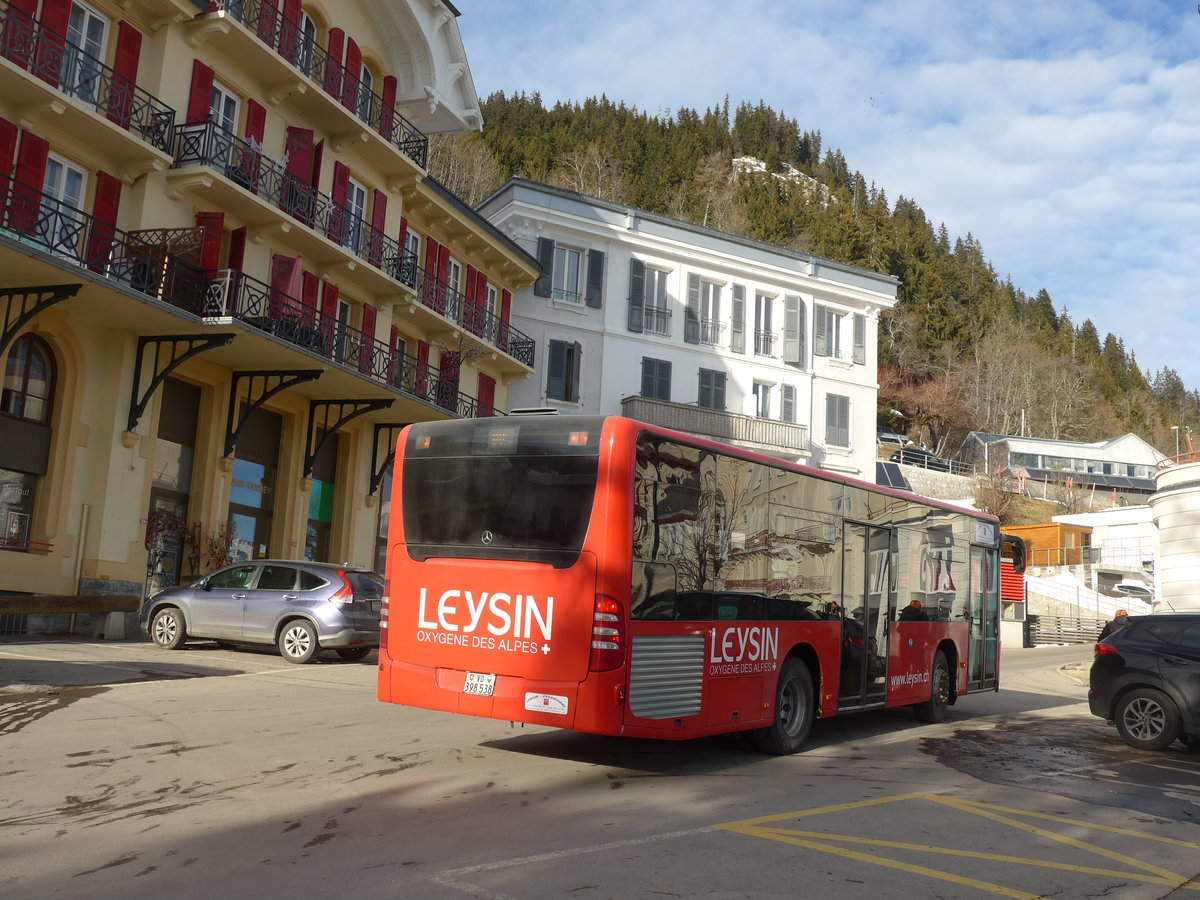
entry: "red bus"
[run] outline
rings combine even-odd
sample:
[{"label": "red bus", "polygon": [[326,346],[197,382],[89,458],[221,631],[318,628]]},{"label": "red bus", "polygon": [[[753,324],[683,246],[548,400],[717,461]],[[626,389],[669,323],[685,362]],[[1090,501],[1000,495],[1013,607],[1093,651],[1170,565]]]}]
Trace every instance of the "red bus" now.
[{"label": "red bus", "polygon": [[391,506],[378,683],[380,701],[608,735],[679,739],[729,732],[750,732],[760,750],[792,753],[803,745],[815,717],[909,705],[922,721],[938,722],[961,694],[998,688],[1000,530],[994,517],[620,417],[545,415],[414,424],[399,436]]}]

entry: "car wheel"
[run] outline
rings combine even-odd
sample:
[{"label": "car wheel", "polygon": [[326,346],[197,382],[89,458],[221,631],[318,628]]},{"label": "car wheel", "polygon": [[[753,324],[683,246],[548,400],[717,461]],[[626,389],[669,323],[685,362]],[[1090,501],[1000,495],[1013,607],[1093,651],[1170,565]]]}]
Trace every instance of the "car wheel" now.
[{"label": "car wheel", "polygon": [[301,664],[307,663],[319,652],[320,648],[315,627],[308,621],[304,619],[296,619],[286,624],[278,637],[277,645],[280,653],[284,659],[292,663]]},{"label": "car wheel", "polygon": [[913,709],[916,720],[923,723],[937,723],[942,721],[948,708],[951,690],[949,667],[944,653],[939,650],[935,655],[931,673],[931,696],[928,701],[914,705]]},{"label": "car wheel", "polygon": [[151,622],[150,633],[155,644],[161,648],[171,650],[181,649],[187,638],[186,628],[183,614],[178,608],[168,607],[156,612]]},{"label": "car wheel", "polygon": [[1142,750],[1165,750],[1180,734],[1180,716],[1173,702],[1159,690],[1144,687],[1125,694],[1118,703],[1115,713],[1115,723],[1120,737],[1129,745]]},{"label": "car wheel", "polygon": [[342,660],[350,662],[358,661],[363,659],[375,648],[369,647],[355,647],[351,648],[345,648],[337,649],[336,652]]},{"label": "car wheel", "polygon": [[811,728],[814,716],[812,679],[807,666],[798,659],[788,657],[782,665],[776,689],[775,720],[770,726],[754,731],[754,743],[760,751],[776,755],[790,754],[799,750],[807,738]]}]

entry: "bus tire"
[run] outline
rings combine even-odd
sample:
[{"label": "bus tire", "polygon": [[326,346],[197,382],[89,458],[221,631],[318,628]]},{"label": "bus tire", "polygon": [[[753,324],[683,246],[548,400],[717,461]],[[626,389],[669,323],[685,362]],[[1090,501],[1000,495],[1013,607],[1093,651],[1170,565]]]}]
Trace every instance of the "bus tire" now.
[{"label": "bus tire", "polygon": [[940,722],[944,719],[950,698],[950,690],[951,684],[948,664],[944,653],[939,650],[935,655],[931,673],[931,694],[930,699],[913,707],[914,715],[919,722],[932,724]]},{"label": "bus tire", "polygon": [[814,719],[813,690],[811,675],[806,665],[798,659],[790,657],[784,660],[776,686],[775,721],[769,726],[755,731],[753,737],[756,747],[762,752],[775,755],[785,755],[797,752],[807,740]]}]

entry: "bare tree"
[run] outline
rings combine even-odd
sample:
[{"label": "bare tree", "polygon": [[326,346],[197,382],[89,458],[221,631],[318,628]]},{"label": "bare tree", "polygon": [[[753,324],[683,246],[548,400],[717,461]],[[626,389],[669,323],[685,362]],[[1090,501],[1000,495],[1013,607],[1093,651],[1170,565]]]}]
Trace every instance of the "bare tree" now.
[{"label": "bare tree", "polygon": [[620,203],[626,202],[631,192],[628,180],[620,169],[620,164],[594,142],[583,147],[579,147],[562,154],[555,159],[555,168],[549,179],[552,185],[602,199]]},{"label": "bare tree", "polygon": [[471,132],[457,132],[430,136],[428,168],[429,172],[450,191],[470,206],[475,207],[494,192],[504,182],[504,177],[491,152],[479,134]]}]

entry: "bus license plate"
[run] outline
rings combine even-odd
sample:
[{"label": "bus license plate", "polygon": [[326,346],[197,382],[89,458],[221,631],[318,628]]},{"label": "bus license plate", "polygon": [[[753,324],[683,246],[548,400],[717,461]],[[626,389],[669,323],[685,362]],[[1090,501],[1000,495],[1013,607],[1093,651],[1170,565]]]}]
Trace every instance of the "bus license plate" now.
[{"label": "bus license plate", "polygon": [[493,696],[496,674],[467,672],[463,690],[464,694],[483,696]]}]

